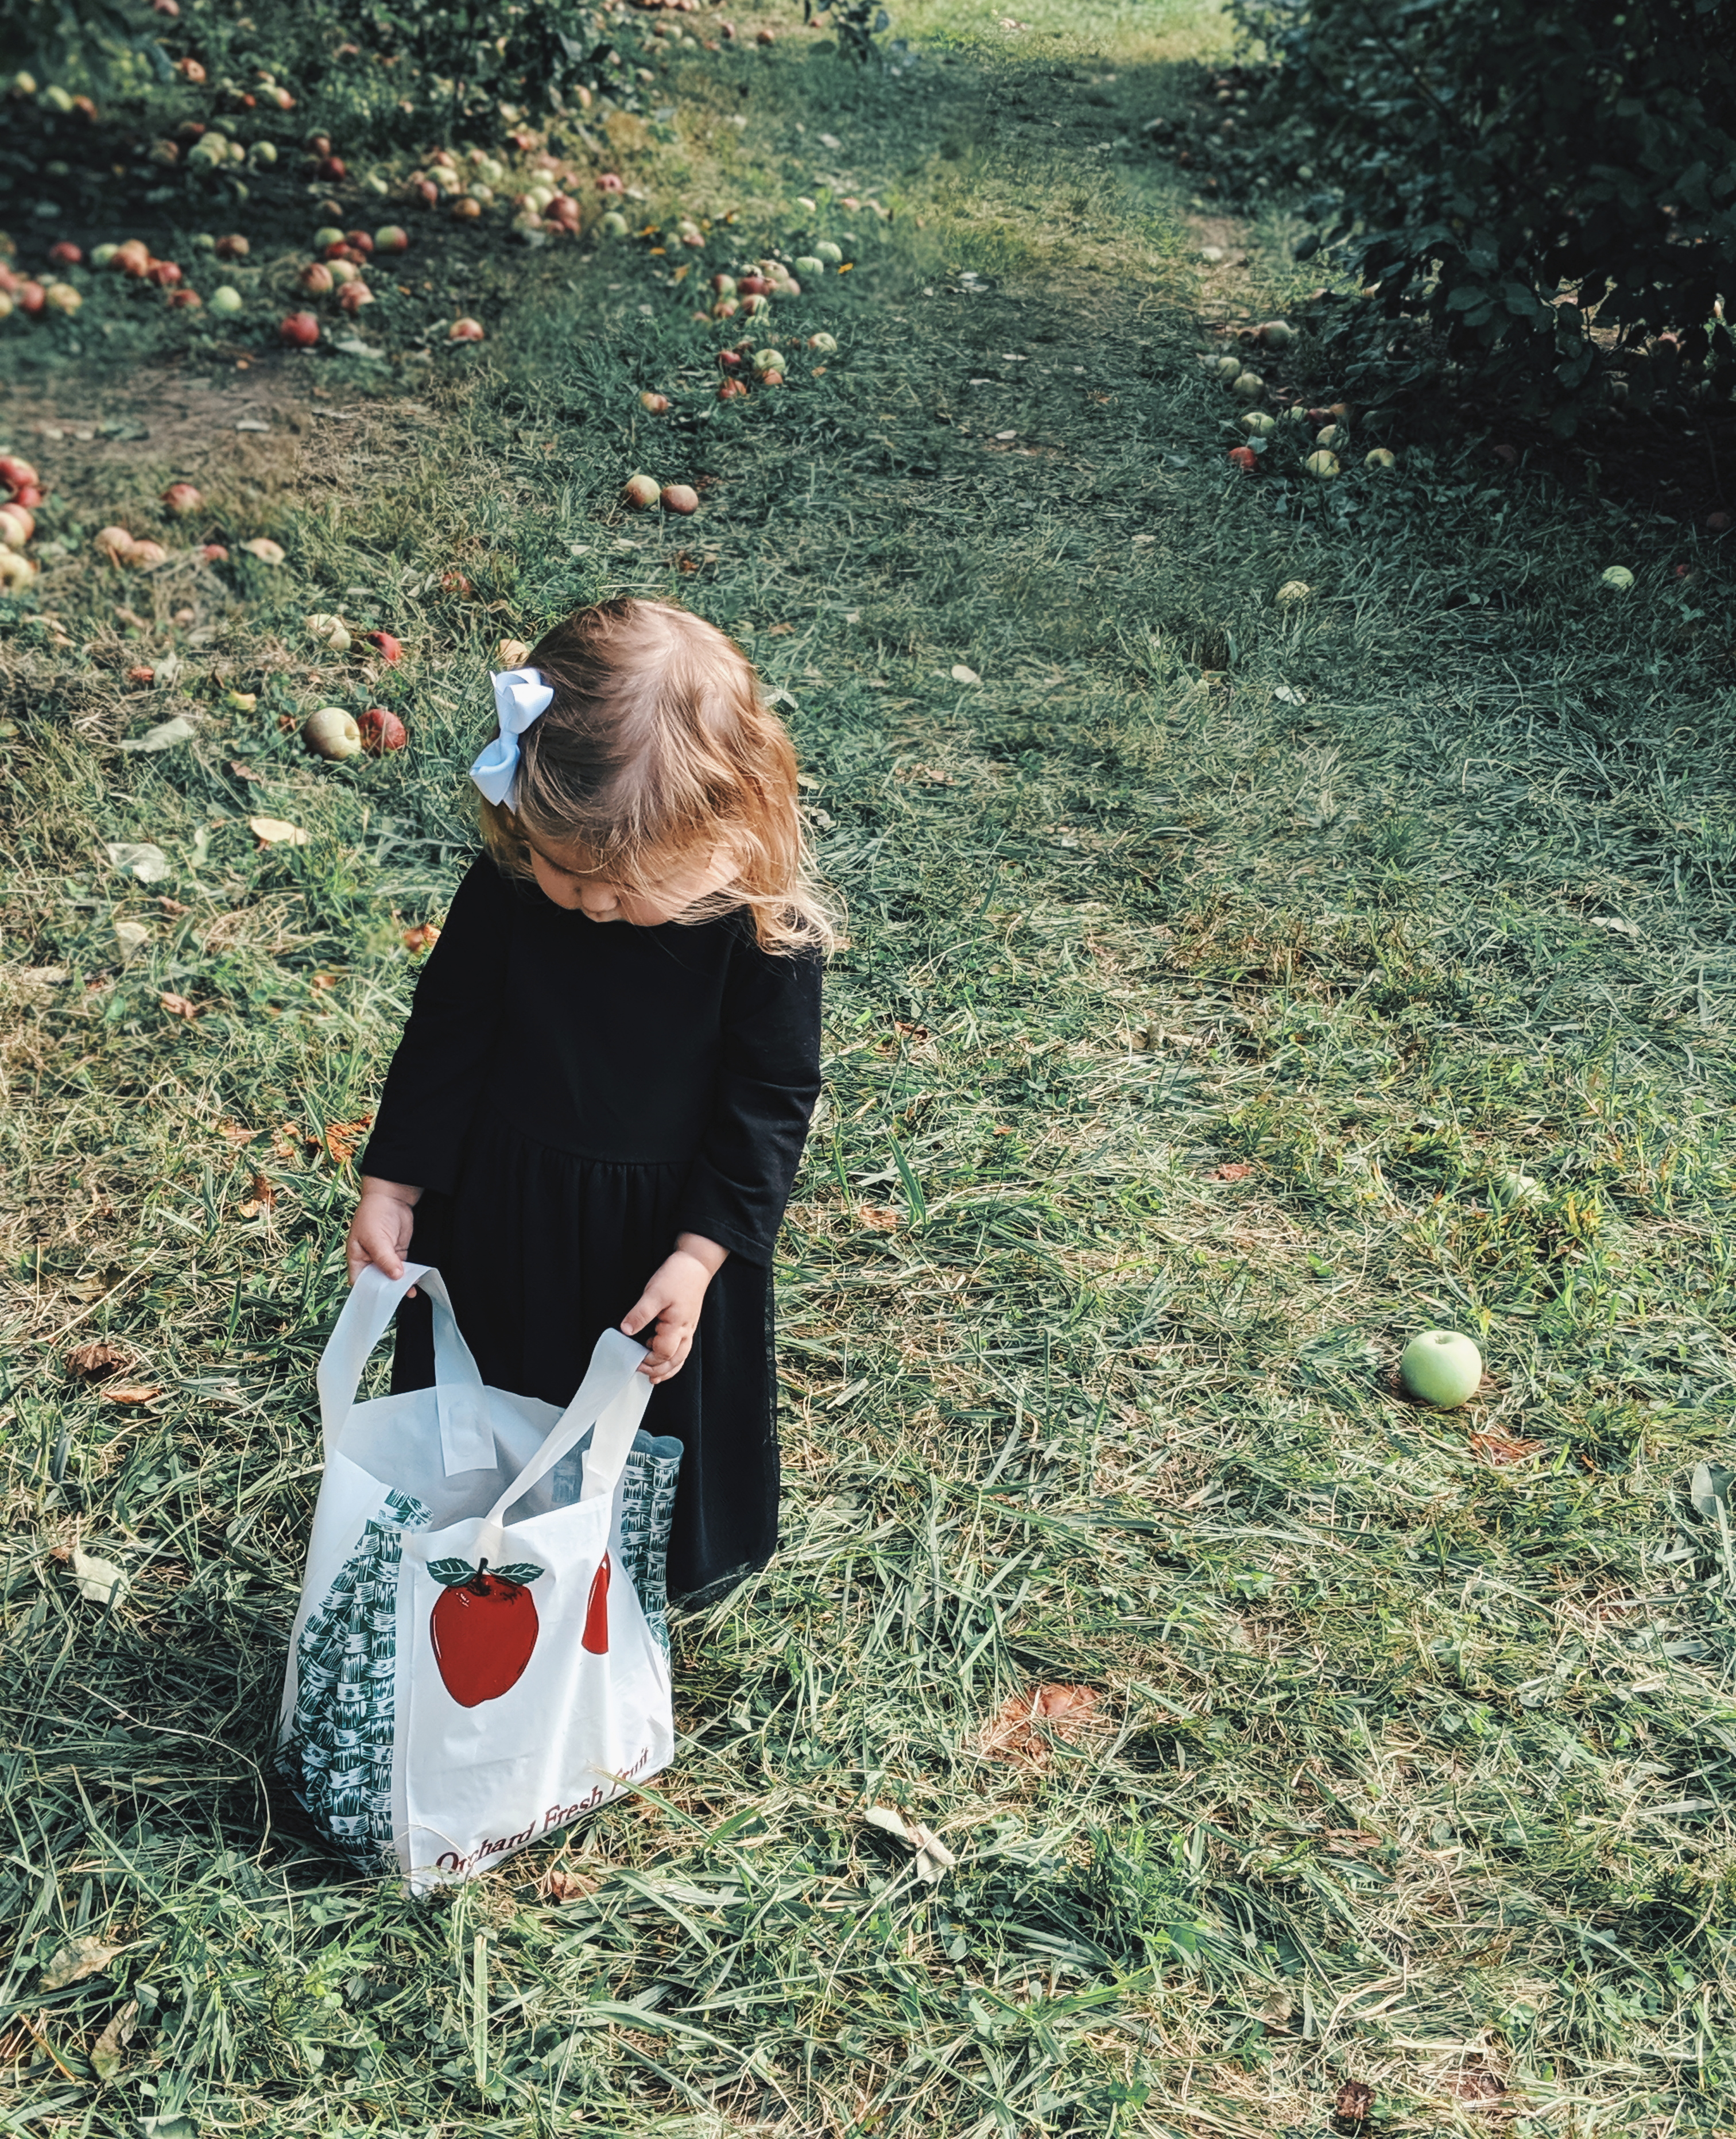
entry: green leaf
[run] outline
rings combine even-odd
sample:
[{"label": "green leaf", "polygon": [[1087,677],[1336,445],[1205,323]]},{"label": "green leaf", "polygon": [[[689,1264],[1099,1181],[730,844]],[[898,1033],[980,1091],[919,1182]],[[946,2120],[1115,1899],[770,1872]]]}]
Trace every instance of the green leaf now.
[{"label": "green leaf", "polygon": [[546,1571],[542,1567],[531,1563],[515,1563],[489,1569],[490,1574],[498,1579],[521,1584],[526,1584],[536,1579]]},{"label": "green leaf", "polygon": [[428,1570],[437,1580],[447,1586],[457,1586],[472,1579],[477,1571],[473,1565],[460,1559],[454,1558],[428,1562]]}]

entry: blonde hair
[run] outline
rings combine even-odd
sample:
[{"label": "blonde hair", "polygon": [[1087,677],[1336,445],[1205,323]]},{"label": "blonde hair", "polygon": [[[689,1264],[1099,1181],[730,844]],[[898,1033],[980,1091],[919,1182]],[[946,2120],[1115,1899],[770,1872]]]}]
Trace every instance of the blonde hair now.
[{"label": "blonde hair", "polygon": [[482,835],[497,864],[513,874],[532,875],[529,835],[577,857],[576,868],[642,893],[681,864],[705,864],[721,845],[736,864],[733,879],[677,917],[689,923],[748,908],[760,947],[776,954],[837,947],[838,928],[816,879],[800,811],[795,751],[782,724],[761,699],[756,673],[742,651],[716,627],[670,604],[620,597],[576,612],[544,634],[526,660],[554,690],[552,703],[522,736],[513,808],[482,800]]}]

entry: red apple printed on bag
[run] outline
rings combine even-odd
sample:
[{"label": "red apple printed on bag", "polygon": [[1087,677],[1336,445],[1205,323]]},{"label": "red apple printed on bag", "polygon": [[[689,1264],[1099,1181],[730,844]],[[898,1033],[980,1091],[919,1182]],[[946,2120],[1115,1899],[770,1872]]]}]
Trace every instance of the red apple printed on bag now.
[{"label": "red apple printed on bag", "polygon": [[582,1636],[582,1647],[592,1654],[607,1654],[609,1648],[608,1594],[611,1571],[609,1554],[606,1550],[593,1579],[588,1601],[586,1617]]},{"label": "red apple printed on bag", "polygon": [[538,1637],[538,1614],[527,1585],[546,1571],[538,1565],[524,1562],[491,1569],[486,1558],[476,1568],[462,1559],[451,1559],[428,1562],[428,1572],[445,1587],[431,1614],[430,1631],[436,1661],[446,1689],[458,1704],[470,1708],[505,1695],[516,1682],[528,1665]]}]

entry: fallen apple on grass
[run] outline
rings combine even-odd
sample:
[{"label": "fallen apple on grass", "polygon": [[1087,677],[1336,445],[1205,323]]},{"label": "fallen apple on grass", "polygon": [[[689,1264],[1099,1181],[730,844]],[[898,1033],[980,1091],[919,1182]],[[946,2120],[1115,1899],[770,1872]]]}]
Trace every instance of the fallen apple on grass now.
[{"label": "fallen apple on grass", "polygon": [[232,316],[242,311],[245,301],[240,291],[231,286],[221,286],[213,291],[209,306],[214,312]]},{"label": "fallen apple on grass", "polygon": [[1265,392],[1265,382],[1261,375],[1250,370],[1245,370],[1232,383],[1232,391],[1244,399],[1253,400],[1259,399]]},{"label": "fallen apple on grass", "polygon": [[474,319],[466,316],[453,322],[448,331],[448,340],[456,343],[477,343],[485,339],[485,332],[481,324]]},{"label": "fallen apple on grass", "polygon": [[408,739],[402,719],[386,707],[371,707],[364,711],[358,723],[364,748],[371,755],[381,755],[404,748]]},{"label": "fallen apple on grass", "polygon": [[1392,469],[1396,466],[1396,457],[1390,449],[1381,448],[1372,448],[1365,457],[1364,466],[1371,471],[1378,472]]},{"label": "fallen apple on grass", "polygon": [[1340,472],[1340,464],[1336,456],[1329,450],[1318,449],[1308,456],[1304,463],[1305,470],[1312,477],[1319,481],[1330,481]]},{"label": "fallen apple on grass", "polygon": [[649,414],[658,414],[667,413],[671,404],[668,396],[648,390],[642,392],[639,397],[642,407]]},{"label": "fallen apple on grass", "polygon": [[682,516],[691,515],[697,512],[699,502],[697,493],[692,487],[682,484],[672,484],[663,487],[659,494],[659,502],[666,512]]},{"label": "fallen apple on grass", "polygon": [[193,484],[185,482],[170,483],[162,494],[161,502],[169,512],[178,516],[183,516],[198,512],[203,502],[202,494]]},{"label": "fallen apple on grass", "polygon": [[1241,375],[1245,367],[1239,357],[1225,356],[1218,360],[1215,367],[1216,376],[1226,384],[1230,384]]},{"label": "fallen apple on grass", "polygon": [[1270,415],[1263,412],[1251,411],[1240,418],[1240,428],[1250,437],[1271,437],[1277,430],[1277,421]]},{"label": "fallen apple on grass", "polygon": [[319,321],[313,314],[304,311],[288,315],[280,322],[279,336],[281,340],[292,347],[309,348],[318,341],[320,335]]},{"label": "fallen apple on grass", "polygon": [[1259,458],[1252,447],[1245,445],[1230,448],[1227,456],[1230,463],[1244,474],[1251,474],[1258,471]]},{"label": "fallen apple on grass", "polygon": [[1635,585],[1635,577],[1631,570],[1624,566],[1617,565],[1606,568],[1601,575],[1602,584],[1612,589],[1621,591],[1631,590]]},{"label": "fallen apple on grass", "polygon": [[1414,1399],[1438,1408],[1456,1408],[1466,1403],[1480,1386],[1484,1366],[1479,1348],[1470,1339],[1455,1332],[1435,1329],[1422,1333],[1409,1341],[1399,1363],[1401,1387]]},{"label": "fallen apple on grass", "polygon": [[305,628],[309,636],[331,653],[340,655],[350,651],[352,643],[350,631],[337,615],[317,612],[305,618]]},{"label": "fallen apple on grass", "polygon": [[319,709],[305,721],[301,732],[304,742],[311,751],[327,760],[340,761],[359,753],[363,748],[362,733],[355,718],[344,708],[328,707]]},{"label": "fallen apple on grass", "polygon": [[661,495],[660,487],[653,477],[637,472],[629,477],[623,487],[622,496],[624,502],[633,510],[645,510],[657,504]]},{"label": "fallen apple on grass", "polygon": [[319,296],[328,294],[333,289],[335,280],[330,267],[322,262],[313,262],[303,267],[297,278],[299,286],[306,295]]},{"label": "fallen apple on grass", "polygon": [[381,659],[389,664],[396,664],[403,660],[403,649],[399,639],[390,633],[381,629],[367,631],[363,634],[364,640],[374,649]]}]

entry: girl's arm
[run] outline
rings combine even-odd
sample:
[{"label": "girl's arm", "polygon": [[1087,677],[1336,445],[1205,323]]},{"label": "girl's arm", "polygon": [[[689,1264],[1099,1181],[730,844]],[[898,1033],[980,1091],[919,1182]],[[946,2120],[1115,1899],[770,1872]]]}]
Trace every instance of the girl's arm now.
[{"label": "girl's arm", "polygon": [[392,1063],[360,1170],[365,1178],[449,1193],[456,1185],[460,1153],[487,1073],[499,1028],[514,915],[513,895],[492,861],[484,855],[473,864],[456,892],[445,923],[418,980],[411,1014]]},{"label": "girl's arm", "polygon": [[766,956],[750,938],[737,945],[726,991],[720,1067],[712,1120],[686,1184],[673,1248],[620,1326],[631,1336],[653,1324],[648,1355],[639,1369],[655,1383],[670,1378],[687,1358],[710,1280],[732,1252],[756,1263],[768,1264],[801,1153],[819,1084],[820,965],[817,957],[780,958]]},{"label": "girl's arm", "polygon": [[736,947],[725,995],[721,1055],[712,1119],[689,1175],[679,1211],[678,1227],[756,1264],[769,1264],[819,1089],[821,967],[817,956],[776,957],[767,954],[748,936]]}]

